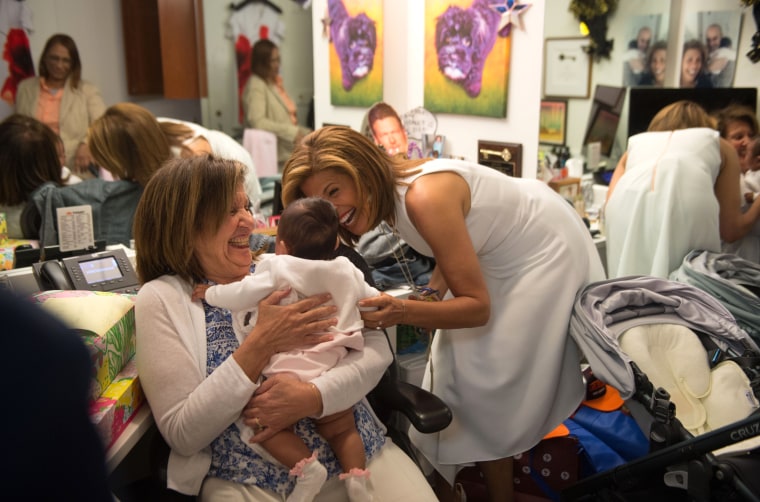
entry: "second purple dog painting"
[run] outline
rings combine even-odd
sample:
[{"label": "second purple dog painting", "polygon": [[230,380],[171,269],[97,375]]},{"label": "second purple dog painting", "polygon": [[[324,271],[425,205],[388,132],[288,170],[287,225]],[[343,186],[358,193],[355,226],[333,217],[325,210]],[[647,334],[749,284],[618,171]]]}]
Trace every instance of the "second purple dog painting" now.
[{"label": "second purple dog painting", "polygon": [[432,112],[498,117],[506,117],[511,37],[499,36],[499,30],[502,16],[494,7],[494,2],[487,0],[427,0],[425,14],[425,68],[424,107]]}]

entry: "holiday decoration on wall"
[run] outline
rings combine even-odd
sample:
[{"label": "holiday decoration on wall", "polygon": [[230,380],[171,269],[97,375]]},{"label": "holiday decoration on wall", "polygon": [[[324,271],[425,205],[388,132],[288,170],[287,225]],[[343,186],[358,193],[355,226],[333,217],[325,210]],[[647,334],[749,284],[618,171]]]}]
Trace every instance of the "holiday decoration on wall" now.
[{"label": "holiday decoration on wall", "polygon": [[607,39],[608,21],[608,17],[613,14],[617,6],[618,0],[572,0],[569,7],[569,11],[581,22],[581,31],[584,35],[589,34],[591,41],[588,51],[597,62],[604,58],[609,59],[611,51],[613,47],[613,39]]},{"label": "holiday decoration on wall", "polygon": [[500,13],[501,17],[498,29],[499,36],[506,37],[510,35],[512,25],[516,25],[521,29],[523,29],[521,15],[527,11],[531,4],[518,4],[518,0],[503,0],[499,3],[492,3],[490,7]]},{"label": "holiday decoration on wall", "polygon": [[335,106],[345,106],[368,107],[374,103],[382,100],[383,92],[383,29],[382,0],[355,0],[348,2],[341,0],[328,0],[328,14],[323,22],[329,29],[329,40],[332,48],[330,52],[330,77],[331,103]]},{"label": "holiday decoration on wall", "polygon": [[506,117],[511,36],[501,36],[501,32],[508,33],[516,18],[511,16],[515,12],[516,2],[495,4],[485,0],[427,0],[425,14],[425,60],[424,107],[433,113],[437,112],[494,117]]},{"label": "holiday decoration on wall", "polygon": [[4,15],[0,16],[0,43],[2,58],[0,62],[0,120],[13,113],[17,87],[22,80],[35,75],[28,34],[32,31],[32,11],[26,3],[13,0],[0,0],[0,12]]}]

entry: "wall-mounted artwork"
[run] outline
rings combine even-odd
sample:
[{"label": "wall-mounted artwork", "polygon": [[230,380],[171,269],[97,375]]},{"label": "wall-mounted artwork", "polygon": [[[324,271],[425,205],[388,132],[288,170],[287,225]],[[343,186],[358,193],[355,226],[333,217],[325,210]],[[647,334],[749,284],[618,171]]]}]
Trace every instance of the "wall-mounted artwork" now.
[{"label": "wall-mounted artwork", "polygon": [[328,0],[328,11],[327,20],[329,27],[331,49],[330,54],[330,77],[331,105],[338,106],[368,107],[383,99],[383,17],[382,0]]},{"label": "wall-mounted artwork", "polygon": [[543,144],[556,145],[565,145],[566,139],[567,117],[567,100],[543,100],[540,105],[539,126],[539,142]]},{"label": "wall-mounted artwork", "polygon": [[626,47],[623,57],[623,87],[644,85],[663,87],[667,65],[668,14],[650,14],[629,17],[625,41]]},{"label": "wall-mounted artwork", "polygon": [[679,87],[732,87],[734,78],[742,17],[742,11],[738,7],[734,10],[710,11],[695,12],[685,15],[684,43],[679,74]]},{"label": "wall-mounted artwork", "polygon": [[424,89],[424,107],[434,113],[436,112],[506,118],[511,37],[498,35],[503,15],[494,7],[494,3],[487,0],[426,0],[424,22],[425,36]]}]

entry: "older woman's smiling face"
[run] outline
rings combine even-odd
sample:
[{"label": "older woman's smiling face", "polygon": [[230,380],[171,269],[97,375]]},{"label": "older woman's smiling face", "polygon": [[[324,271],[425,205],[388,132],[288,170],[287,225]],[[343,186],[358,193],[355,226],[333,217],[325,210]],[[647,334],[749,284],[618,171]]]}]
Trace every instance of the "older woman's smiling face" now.
[{"label": "older woman's smiling face", "polygon": [[195,255],[204,271],[206,278],[220,284],[225,284],[239,280],[249,274],[252,257],[249,245],[249,238],[255,226],[255,222],[249,210],[249,199],[241,186],[236,193],[233,205],[217,231],[211,235],[203,234],[197,237],[195,245]]}]

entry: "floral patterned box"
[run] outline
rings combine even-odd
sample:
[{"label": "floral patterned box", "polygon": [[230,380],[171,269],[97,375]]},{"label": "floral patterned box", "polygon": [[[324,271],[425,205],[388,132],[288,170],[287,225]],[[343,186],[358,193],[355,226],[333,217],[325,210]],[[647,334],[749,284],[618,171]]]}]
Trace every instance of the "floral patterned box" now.
[{"label": "floral patterned box", "polygon": [[93,367],[93,382],[91,392],[91,399],[95,400],[101,395],[135,353],[135,339],[134,296],[113,293],[73,290],[75,291],[46,291],[35,295],[36,301],[40,302],[44,308],[60,318],[69,326],[79,331],[90,353]]},{"label": "floral patterned box", "polygon": [[113,380],[100,397],[90,404],[90,417],[96,428],[106,448],[110,447],[123,431],[139,409],[143,402],[144,398],[137,374],[137,368],[133,358]]},{"label": "floral patterned box", "polygon": [[3,242],[0,242],[0,270],[12,270],[14,263],[14,253],[17,246],[24,244],[31,244],[35,241],[18,239],[7,239]]}]

